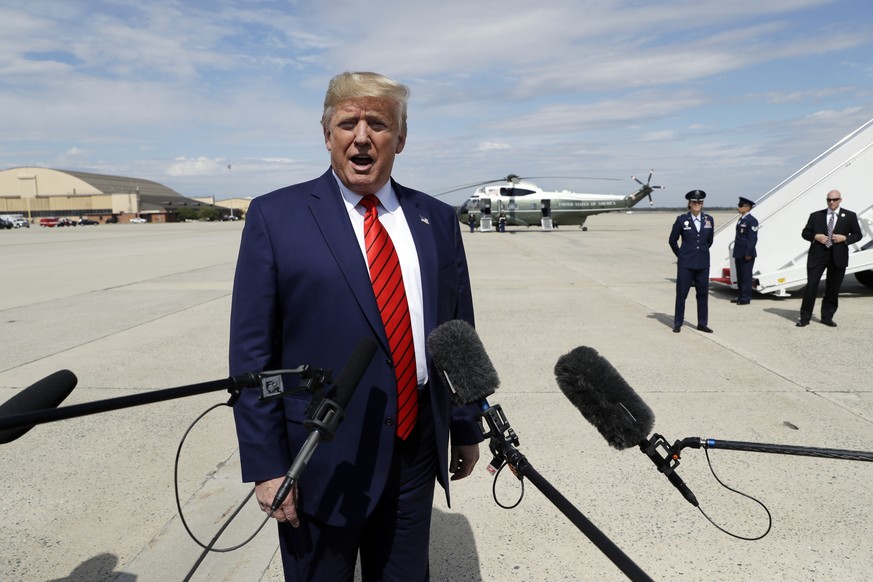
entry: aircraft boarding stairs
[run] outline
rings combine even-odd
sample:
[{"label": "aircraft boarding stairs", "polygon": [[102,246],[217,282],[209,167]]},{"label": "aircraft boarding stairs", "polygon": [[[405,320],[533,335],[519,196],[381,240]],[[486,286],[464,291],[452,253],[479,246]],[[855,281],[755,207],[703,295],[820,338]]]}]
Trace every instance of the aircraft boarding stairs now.
[{"label": "aircraft boarding stairs", "polygon": [[[870,120],[761,197],[750,213],[759,221],[757,255],[753,276],[755,280],[754,290],[786,297],[789,292],[801,289],[806,285],[806,258],[810,243],[800,236],[810,213],[826,208],[825,196],[832,189],[840,190],[843,200],[840,207],[857,212],[864,238],[851,246],[847,274],[853,273],[865,285],[873,287],[873,120]],[[736,288],[735,267],[731,258],[736,224],[739,218],[738,214],[717,229],[710,253],[711,258],[710,279]]]}]

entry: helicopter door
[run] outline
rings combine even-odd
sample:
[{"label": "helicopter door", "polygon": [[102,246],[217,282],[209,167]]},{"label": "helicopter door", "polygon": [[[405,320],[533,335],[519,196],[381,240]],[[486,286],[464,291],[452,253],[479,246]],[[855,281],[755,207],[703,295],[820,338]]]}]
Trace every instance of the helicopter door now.
[{"label": "helicopter door", "polygon": [[489,198],[480,199],[482,205],[480,223],[480,232],[488,232],[492,230],[491,201]]},{"label": "helicopter door", "polygon": [[541,222],[542,230],[549,231],[553,229],[553,225],[551,215],[550,199],[545,199],[541,201]]}]

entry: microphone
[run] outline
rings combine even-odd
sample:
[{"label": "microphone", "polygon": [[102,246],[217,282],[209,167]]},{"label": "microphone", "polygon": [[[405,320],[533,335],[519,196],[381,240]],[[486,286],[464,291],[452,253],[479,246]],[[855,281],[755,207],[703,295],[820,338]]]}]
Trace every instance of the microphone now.
[{"label": "microphone", "polygon": [[679,460],[674,456],[659,454],[658,447],[666,444],[662,437],[647,439],[654,425],[654,413],[626,382],[614,367],[593,348],[581,346],[560,357],[555,366],[555,376],[560,389],[572,404],[578,408],[585,419],[594,426],[612,447],[621,450],[636,446],[648,456],[656,466],[694,507],[699,505],[694,495],[674,470]]},{"label": "microphone", "polygon": [[500,383],[497,373],[475,329],[465,320],[451,320],[440,325],[431,332],[427,339],[427,346],[432,355],[434,364],[443,376],[451,392],[453,402],[457,405],[477,403],[483,411],[489,409],[486,398],[495,392]]},{"label": "microphone", "polygon": [[558,385],[567,398],[600,433],[612,447],[621,450],[637,445],[651,432],[654,422],[654,414],[620,375],[614,367],[593,348],[583,346],[575,349],[559,358],[554,370]]},{"label": "microphone", "polygon": [[367,369],[378,347],[376,340],[369,336],[362,339],[346,362],[337,380],[334,384],[335,395],[333,399],[323,398],[313,416],[313,420],[306,423],[311,432],[295,458],[276,494],[270,508],[270,515],[279,508],[302,473],[321,439],[331,440],[335,430],[344,415],[344,410],[351,398],[354,391]]},{"label": "microphone", "polygon": [[494,458],[487,468],[490,473],[496,473],[507,460],[514,468],[526,461],[514,447],[519,445],[519,440],[499,404],[491,407],[486,398],[495,392],[500,382],[496,371],[475,329],[465,320],[450,320],[440,325],[431,332],[427,339],[427,346],[432,356],[434,365],[445,380],[450,392],[450,396],[456,407],[474,404],[479,408],[481,430],[484,438],[491,440],[489,446]]},{"label": "microphone", "polygon": [[[73,372],[65,369],[55,372],[24,389],[0,406],[0,418],[21,414],[29,413],[46,408],[55,408],[70,394],[77,384],[77,378]],[[4,444],[15,440],[31,429],[33,425],[10,429],[0,430],[0,444]]]},{"label": "microphone", "polygon": [[444,377],[452,393],[452,400],[457,404],[465,405],[476,403],[481,411],[481,416],[488,426],[488,432],[483,431],[485,438],[490,438],[489,447],[494,457],[488,468],[492,474],[507,464],[518,479],[526,477],[583,533],[618,567],[632,580],[651,581],[650,577],[643,571],[535,469],[517,449],[519,440],[502,411],[500,404],[490,406],[486,399],[499,385],[499,379],[492,363],[475,329],[464,320],[454,320],[443,323],[433,330],[426,341],[437,369]]}]

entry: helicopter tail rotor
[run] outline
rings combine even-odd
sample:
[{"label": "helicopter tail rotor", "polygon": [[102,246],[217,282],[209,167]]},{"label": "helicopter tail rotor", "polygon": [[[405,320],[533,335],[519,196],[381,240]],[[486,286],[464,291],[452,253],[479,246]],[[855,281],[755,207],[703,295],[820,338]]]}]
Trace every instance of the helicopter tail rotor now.
[{"label": "helicopter tail rotor", "polygon": [[653,170],[650,170],[648,177],[645,183],[639,180],[636,176],[632,176],[632,179],[642,186],[642,190],[644,190],[649,200],[650,207],[653,204],[653,200],[651,195],[652,189],[663,189],[666,187],[659,185],[652,185],[650,184],[653,174]]}]

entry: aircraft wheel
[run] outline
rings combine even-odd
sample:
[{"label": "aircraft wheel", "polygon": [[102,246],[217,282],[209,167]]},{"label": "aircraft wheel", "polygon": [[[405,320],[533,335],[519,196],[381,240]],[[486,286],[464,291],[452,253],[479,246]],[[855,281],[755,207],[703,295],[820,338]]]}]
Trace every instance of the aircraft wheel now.
[{"label": "aircraft wheel", "polygon": [[866,270],[854,273],[855,277],[859,282],[865,286],[869,287],[873,287],[873,270]]}]

